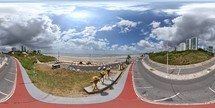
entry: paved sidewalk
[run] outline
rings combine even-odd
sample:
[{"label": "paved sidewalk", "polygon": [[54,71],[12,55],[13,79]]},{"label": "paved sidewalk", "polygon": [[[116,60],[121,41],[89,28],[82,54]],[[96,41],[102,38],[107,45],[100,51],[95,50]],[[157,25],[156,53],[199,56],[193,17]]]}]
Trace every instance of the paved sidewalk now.
[{"label": "paved sidewalk", "polygon": [[146,62],[142,61],[142,63],[146,68],[147,69],[151,71],[153,73],[161,77],[173,80],[188,80],[198,78],[206,75],[211,72],[215,69],[215,64],[210,67],[207,68],[201,71],[190,74],[181,74],[183,75],[177,74],[173,74],[162,72],[158,70],[153,67],[149,66]]},{"label": "paved sidewalk", "polygon": [[114,99],[119,96],[119,95],[122,91],[125,84],[128,73],[130,66],[129,64],[128,68],[125,71],[121,78],[119,80],[117,84],[115,85],[113,90],[109,90],[108,93],[104,93],[106,94],[105,96],[101,95],[91,96],[90,97],[74,98],[62,97],[56,96],[49,94],[45,93],[36,87],[34,85],[29,78],[25,70],[19,62],[19,66],[21,67],[21,72],[23,77],[24,83],[27,89],[27,90],[32,97],[40,101],[48,103],[63,104],[87,104],[100,103],[109,101]]}]

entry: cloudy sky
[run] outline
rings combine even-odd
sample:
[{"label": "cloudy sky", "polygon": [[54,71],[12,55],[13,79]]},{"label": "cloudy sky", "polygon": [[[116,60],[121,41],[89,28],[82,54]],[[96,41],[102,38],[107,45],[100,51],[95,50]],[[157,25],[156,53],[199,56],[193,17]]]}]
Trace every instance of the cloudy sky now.
[{"label": "cloudy sky", "polygon": [[167,41],[170,47],[174,47],[178,44],[186,39],[194,36],[199,37],[199,46],[215,45],[215,3],[211,2],[189,1],[191,2],[170,2],[158,0],[154,0],[154,2],[144,1],[137,1],[133,2],[129,1],[123,2],[114,2],[100,1],[86,2],[88,1],[80,2],[25,2],[14,2],[17,0],[12,0],[12,2],[8,2],[0,0],[0,50],[6,51],[11,49],[11,47],[16,46],[18,50],[22,44],[30,49],[40,49],[46,53],[54,53],[58,51],[65,53],[72,53],[103,54],[111,53],[112,54],[125,54],[149,52],[166,50]]}]

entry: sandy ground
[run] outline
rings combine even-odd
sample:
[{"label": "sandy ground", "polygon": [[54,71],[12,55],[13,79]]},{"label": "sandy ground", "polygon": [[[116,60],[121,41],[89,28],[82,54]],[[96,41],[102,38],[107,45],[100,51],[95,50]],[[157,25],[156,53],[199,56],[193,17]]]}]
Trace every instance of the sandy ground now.
[{"label": "sandy ground", "polygon": [[[114,63],[119,62],[123,62],[125,61],[127,56],[122,56],[118,55],[120,56],[103,57],[83,57],[67,56],[60,56],[59,59],[60,62],[64,62],[75,63],[79,63],[81,60],[84,64],[85,63],[89,61],[93,64],[100,64],[98,65],[103,64]],[[138,57],[140,57],[140,55],[131,55],[132,59],[134,59]],[[48,56],[53,56],[57,58],[57,55],[50,55]]]}]

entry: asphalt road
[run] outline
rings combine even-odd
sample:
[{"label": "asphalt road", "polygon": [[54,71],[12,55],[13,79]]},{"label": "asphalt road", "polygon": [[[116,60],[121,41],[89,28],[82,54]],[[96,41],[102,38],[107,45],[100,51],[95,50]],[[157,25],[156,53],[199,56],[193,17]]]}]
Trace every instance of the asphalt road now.
[{"label": "asphalt road", "polygon": [[142,65],[141,60],[140,58],[139,61],[136,61],[133,69],[133,73],[134,83],[137,91],[141,98],[149,100],[154,102],[165,103],[175,103],[179,104],[196,103],[204,103],[209,102],[213,100],[215,100],[215,71],[210,72],[208,75],[196,79],[180,81],[175,80],[171,80],[160,77],[154,74],[149,71]]},{"label": "asphalt road", "polygon": [[[61,67],[67,69],[68,69],[69,66],[74,67],[76,69],[80,69],[82,71],[96,71],[99,69],[97,68],[101,66],[81,66],[73,65],[65,64],[61,64]],[[106,67],[110,66],[114,68],[114,67],[118,67],[119,63],[115,63],[111,64],[106,64]]]},{"label": "asphalt road", "polygon": [[[172,74],[181,74],[179,75],[186,74],[190,74],[198,72],[204,70],[209,68],[207,67],[210,67],[215,64],[215,60],[214,60],[210,62],[194,68],[190,68],[182,69],[178,68],[177,70],[177,68],[173,69],[169,69],[169,73]],[[148,57],[144,57],[144,62],[148,64],[149,66],[154,68],[155,69],[159,71],[164,72],[166,73],[167,71],[167,67],[163,67],[158,65],[155,63],[150,62]]]},{"label": "asphalt road", "polygon": [[[7,60],[8,64],[2,65],[4,66],[0,68],[0,101],[4,101],[4,100],[12,95],[12,90],[13,92],[16,76],[16,65],[14,59],[8,56],[7,55],[8,61]],[[0,59],[0,63],[2,63],[2,62],[6,56],[3,55],[3,57],[1,54]]]}]

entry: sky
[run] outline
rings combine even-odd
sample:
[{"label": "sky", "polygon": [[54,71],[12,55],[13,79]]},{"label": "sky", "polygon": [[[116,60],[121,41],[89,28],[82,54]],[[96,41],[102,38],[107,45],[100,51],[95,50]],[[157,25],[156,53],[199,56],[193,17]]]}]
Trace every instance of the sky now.
[{"label": "sky", "polygon": [[147,0],[126,1],[122,2],[118,1],[87,1],[77,2],[79,1],[52,2],[55,0],[44,2],[34,2],[33,0],[25,1],[14,0],[8,1],[0,0],[0,51],[10,51],[13,46],[19,49],[22,45],[31,50],[42,50],[43,53],[54,53],[59,52],[63,53],[86,54],[133,54],[150,52],[165,51],[167,48],[167,43],[170,48],[173,48],[187,39],[193,37],[199,37],[199,47],[214,46],[215,44],[215,3],[209,1],[205,2],[196,0],[187,2],[182,1],[174,2],[170,2],[170,0],[155,0],[150,2]]}]

